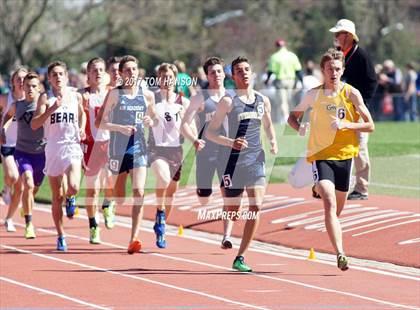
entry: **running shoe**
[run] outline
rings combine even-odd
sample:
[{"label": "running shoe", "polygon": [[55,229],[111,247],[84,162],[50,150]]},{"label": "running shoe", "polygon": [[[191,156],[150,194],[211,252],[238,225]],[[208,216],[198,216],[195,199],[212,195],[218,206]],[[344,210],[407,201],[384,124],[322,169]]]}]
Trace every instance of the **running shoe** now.
[{"label": "running shoe", "polygon": [[232,242],[230,238],[226,236],[224,236],[222,241],[221,244],[221,248],[224,249],[231,249],[233,246]]},{"label": "running shoe", "polygon": [[337,265],[340,270],[345,271],[349,269],[348,262],[348,258],[343,254],[339,253],[337,256]]},{"label": "running shoe", "polygon": [[67,245],[65,238],[65,236],[59,236],[57,239],[57,250],[59,251],[63,251],[63,252],[67,251],[68,248]]},{"label": "running shoe", "polygon": [[16,232],[16,228],[12,219],[10,217],[9,219],[5,219],[5,223],[4,221],[5,227],[7,232]]},{"label": "running shoe", "polygon": [[66,197],[66,214],[69,219],[72,219],[74,217],[76,209],[75,201],[75,197],[73,196],[69,197]]},{"label": "running shoe", "polygon": [[242,256],[237,256],[234,261],[233,264],[232,268],[241,272],[252,272],[252,270],[244,261],[244,257]]},{"label": "running shoe", "polygon": [[354,191],[350,193],[347,198],[349,200],[368,200],[368,194],[364,194],[356,191]]},{"label": "running shoe", "polygon": [[159,211],[156,214],[156,220],[154,225],[154,229],[156,236],[156,243],[157,247],[162,248],[166,248],[167,244],[166,245],[165,234],[165,212]]},{"label": "running shoe", "polygon": [[99,244],[101,243],[100,236],[100,231],[99,227],[94,227],[90,228],[90,240],[89,240],[91,244]]},{"label": "running shoe", "polygon": [[140,243],[142,242],[137,239],[134,239],[129,245],[128,250],[127,248],[127,253],[131,255],[132,254],[139,252],[140,252],[142,244]]},{"label": "running shoe", "polygon": [[26,239],[34,239],[36,237],[35,232],[34,226],[33,226],[32,222],[30,222],[26,224],[24,232],[24,235]]},{"label": "running shoe", "polygon": [[107,229],[111,229],[114,227],[115,223],[114,224],[115,218],[115,202],[112,201],[109,205],[109,206],[103,209],[103,213],[105,225]]},{"label": "running shoe", "polygon": [[11,190],[11,188],[5,184],[2,192],[2,196],[3,200],[6,205],[10,205],[11,201],[11,195],[12,197],[11,193],[12,195]]}]

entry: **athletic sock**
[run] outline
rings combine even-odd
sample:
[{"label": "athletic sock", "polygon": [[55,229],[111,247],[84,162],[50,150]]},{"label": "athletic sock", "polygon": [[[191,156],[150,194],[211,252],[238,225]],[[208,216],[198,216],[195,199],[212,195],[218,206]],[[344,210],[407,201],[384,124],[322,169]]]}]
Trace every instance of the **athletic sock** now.
[{"label": "athletic sock", "polygon": [[97,227],[98,226],[96,220],[96,219],[94,216],[93,218],[89,218],[89,228]]},{"label": "athletic sock", "polygon": [[158,209],[156,213],[156,220],[161,217],[159,217],[159,216],[164,213],[165,213],[165,210],[160,210]]},{"label": "athletic sock", "polygon": [[102,205],[102,209],[104,209],[108,208],[111,202],[111,201],[106,198],[105,197]]},{"label": "athletic sock", "polygon": [[32,215],[25,215],[25,223],[27,224],[31,222],[32,220]]}]

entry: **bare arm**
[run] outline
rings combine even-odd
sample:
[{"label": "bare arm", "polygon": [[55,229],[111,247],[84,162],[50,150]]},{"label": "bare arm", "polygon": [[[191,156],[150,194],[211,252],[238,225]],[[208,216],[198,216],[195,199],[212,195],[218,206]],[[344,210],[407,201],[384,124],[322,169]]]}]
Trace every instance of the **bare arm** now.
[{"label": "bare arm", "polygon": [[105,129],[103,128],[102,127],[102,122],[105,114],[109,115],[109,113],[113,108],[116,102],[112,102],[113,98],[112,99],[114,93],[118,90],[113,89],[108,92],[104,100],[104,102],[99,110],[97,115],[95,118],[95,127],[99,129],[100,128]]},{"label": "bare arm", "polygon": [[155,101],[154,94],[150,91],[145,91],[144,93],[147,103],[147,114],[143,119],[143,121],[146,126],[153,127],[157,125],[159,121],[157,118],[155,108]]},{"label": "bare arm", "polygon": [[12,120],[15,114],[16,110],[16,102],[14,102],[9,109],[5,115],[3,116],[0,127],[1,129],[0,140],[0,144],[5,144],[6,142],[5,130],[6,130],[10,123],[10,120]]},{"label": "bare arm", "polygon": [[227,114],[231,111],[232,107],[232,98],[225,96],[220,101],[217,106],[215,113],[207,128],[206,133],[206,137],[210,140],[218,144],[230,147],[233,147],[235,140],[229,138],[219,134],[220,127],[222,126],[223,121]]},{"label": "bare arm", "polygon": [[355,122],[344,121],[336,119],[332,124],[332,128],[337,130],[344,129],[356,130],[362,132],[370,132],[374,131],[374,123],[370,114],[370,113],[364,103],[361,95],[359,91],[355,88],[351,88],[351,92],[349,98],[355,107],[357,111],[360,115],[364,122],[363,123]]},{"label": "bare arm", "polygon": [[183,136],[190,140],[190,141],[194,143],[195,148],[199,151],[205,147],[205,141],[201,139],[198,139],[197,131],[194,124],[195,117],[197,113],[203,110],[203,106],[204,100],[203,96],[201,94],[197,94],[197,95],[191,98],[190,104],[184,115],[182,119],[181,130]]},{"label": "bare arm", "polygon": [[79,126],[80,136],[81,140],[84,140],[86,137],[85,130],[86,126],[87,118],[84,107],[83,103],[83,99],[81,94],[79,93],[77,93],[78,105],[78,116]]},{"label": "bare arm", "polygon": [[299,128],[301,124],[300,122],[306,110],[307,110],[311,107],[315,100],[316,93],[318,92],[318,89],[312,89],[306,93],[302,100],[296,107],[289,115],[288,119],[288,123],[294,130],[299,131]]},{"label": "bare arm", "polygon": [[269,99],[266,97],[264,97],[264,114],[262,118],[262,123],[267,137],[268,137],[270,145],[270,152],[273,154],[277,154],[278,150],[278,147],[276,138],[275,131],[271,118],[271,105]]},{"label": "bare arm", "polygon": [[37,104],[37,108],[34,116],[31,122],[31,127],[34,131],[35,130],[39,128],[45,123],[52,113],[54,113],[61,105],[61,98],[57,98],[56,102],[52,105],[48,106],[47,96],[44,92],[39,98]]},{"label": "bare arm", "polygon": [[1,97],[0,95],[0,115],[2,115],[2,113],[6,106],[7,102],[7,97],[6,95],[2,95]]},{"label": "bare arm", "polygon": [[136,131],[136,127],[132,125],[125,125],[115,124],[110,122],[110,113],[117,103],[119,98],[118,90],[114,89],[109,92],[105,98],[105,102],[101,108],[95,121],[95,125],[99,128],[111,131],[116,131],[121,133],[127,136],[131,136]]},{"label": "bare arm", "polygon": [[192,84],[188,86],[188,87],[190,94],[190,98],[197,95],[197,91],[195,89]]}]

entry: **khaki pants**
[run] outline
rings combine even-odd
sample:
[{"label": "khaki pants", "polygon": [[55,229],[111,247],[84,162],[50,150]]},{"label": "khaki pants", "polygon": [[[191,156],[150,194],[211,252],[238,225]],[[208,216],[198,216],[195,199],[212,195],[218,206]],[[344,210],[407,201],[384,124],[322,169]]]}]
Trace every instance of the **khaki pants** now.
[{"label": "khaki pants", "polygon": [[368,150],[368,142],[369,134],[366,132],[358,132],[359,142],[359,152],[358,156],[354,158],[354,163],[356,171],[355,175],[356,177],[356,181],[354,189],[356,191],[363,194],[368,194],[368,190],[370,175],[370,162]]},{"label": "khaki pants", "polygon": [[[294,80],[275,80],[274,85],[276,88],[276,96],[275,109],[274,122],[286,123],[289,115],[289,111],[292,104],[293,87],[295,82]],[[280,111],[278,111],[279,109],[280,107]]]}]

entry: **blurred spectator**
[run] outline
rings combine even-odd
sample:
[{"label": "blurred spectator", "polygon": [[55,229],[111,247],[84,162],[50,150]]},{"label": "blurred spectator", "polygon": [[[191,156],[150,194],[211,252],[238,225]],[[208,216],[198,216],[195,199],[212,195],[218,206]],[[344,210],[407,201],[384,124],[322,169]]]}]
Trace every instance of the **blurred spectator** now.
[{"label": "blurred spectator", "polygon": [[114,88],[119,86],[122,84],[122,80],[119,74],[119,69],[120,57],[112,56],[107,59],[106,66],[106,70],[109,76],[110,80],[109,85],[107,86]]},{"label": "blurred spectator", "polygon": [[41,67],[40,68],[36,68],[35,71],[38,74],[41,87],[41,93],[48,91],[50,88],[47,77],[47,68]]},{"label": "blurred spectator", "polygon": [[420,97],[420,69],[417,73],[416,86],[417,92],[417,96]]},{"label": "blurred spectator", "polygon": [[209,83],[208,83],[206,75],[204,70],[202,66],[201,66],[197,68],[196,78],[197,77],[198,84],[197,86],[202,89],[207,89]]},{"label": "blurred spectator", "polygon": [[146,70],[143,68],[139,67],[139,73],[138,78],[140,82],[140,87],[141,87],[143,91],[148,89],[148,87],[147,82],[145,78],[146,78]]},{"label": "blurred spectator", "polygon": [[408,115],[406,115],[406,119],[412,121],[417,121],[418,119],[417,100],[416,81],[418,77],[413,64],[409,62],[406,66],[407,71],[404,80],[404,98],[406,110]]},{"label": "blurred spectator", "polygon": [[78,76],[79,84],[80,88],[79,86],[78,89],[83,89],[89,86],[87,82],[87,62],[83,62],[81,65],[80,70],[80,72]]},{"label": "blurred spectator", "polygon": [[390,108],[385,106],[384,106],[383,102],[385,94],[385,86],[386,82],[380,78],[383,72],[383,68],[382,64],[375,64],[375,70],[378,82],[377,88],[375,93],[371,101],[370,107],[368,107],[371,113],[374,120],[383,120],[383,117],[393,112],[392,103]]},{"label": "blurred spectator", "polygon": [[[345,19],[340,19],[333,28],[328,30],[334,34],[334,44],[345,54],[345,65],[344,72],[342,76],[342,80],[359,90],[365,104],[369,107],[369,102],[372,98],[375,92],[377,85],[377,79],[373,64],[367,52],[359,46],[359,38],[356,33],[356,29],[355,25],[351,20]],[[369,136],[367,132],[358,132],[359,144],[359,153],[354,159],[356,182],[353,190],[348,196],[348,200],[364,200],[368,199],[368,191],[370,176],[370,162],[368,148],[368,142]]]},{"label": "blurred spectator", "polygon": [[196,94],[192,80],[190,76],[187,72],[186,67],[184,62],[179,60],[175,60],[174,63],[178,70],[176,92],[179,93],[183,92],[182,93],[184,97],[189,98],[192,96]]},{"label": "blurred spectator", "polygon": [[[302,80],[301,65],[297,56],[286,48],[286,41],[280,38],[276,42],[275,44],[278,49],[269,59],[268,64],[268,71],[265,85],[268,85],[271,75],[274,74],[276,79],[275,78],[274,85],[277,90],[276,95],[277,99],[272,106],[274,111],[275,109],[273,122],[287,123],[287,119],[289,115],[289,109],[291,105],[293,90],[296,86],[296,76],[301,82]],[[279,106],[281,111],[281,116],[278,112]]]},{"label": "blurred spectator", "polygon": [[224,67],[225,76],[224,85],[225,89],[236,89],[236,86],[234,81],[232,78],[232,69],[231,64],[229,64]]},{"label": "blurred spectator", "polygon": [[403,76],[401,70],[397,68],[392,60],[388,59],[389,60],[385,60],[383,64],[384,72],[380,77],[381,80],[385,82],[385,86],[387,91],[392,97],[394,113],[394,121],[405,121],[405,107],[403,95],[403,86],[402,88],[403,80]]},{"label": "blurred spectator", "polygon": [[5,82],[1,74],[0,75],[0,95],[4,95],[8,94],[10,90],[8,86]]},{"label": "blurred spectator", "polygon": [[305,93],[309,90],[318,86],[322,83],[321,82],[318,77],[316,77],[314,72],[315,70],[315,66],[313,61],[312,60],[308,60],[305,64],[305,73],[302,79],[302,92]]}]

